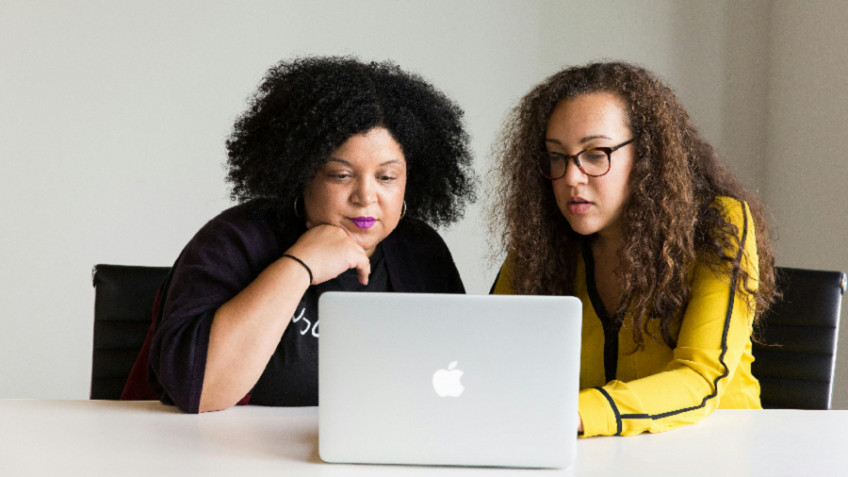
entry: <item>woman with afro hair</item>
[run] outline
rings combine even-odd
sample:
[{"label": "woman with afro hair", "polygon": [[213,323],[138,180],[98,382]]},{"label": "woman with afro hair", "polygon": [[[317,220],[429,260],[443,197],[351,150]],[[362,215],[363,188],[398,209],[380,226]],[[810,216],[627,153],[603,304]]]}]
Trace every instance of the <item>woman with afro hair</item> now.
[{"label": "woman with afro hair", "polygon": [[673,91],[645,69],[625,63],[600,63],[566,69],[548,78],[524,97],[508,119],[499,148],[499,178],[492,226],[508,255],[493,287],[494,293],[579,296],[583,304],[581,364],[578,432],[584,436],[623,435],[663,431],[699,421],[717,408],[760,408],[758,380],[751,374],[753,326],[774,299],[774,261],[762,205],[720,163],[712,147],[701,138]]},{"label": "woman with afro hair", "polygon": [[330,290],[463,293],[464,287],[447,246],[432,227],[456,222],[475,193],[467,135],[463,128],[460,108],[430,84],[390,63],[364,63],[348,57],[315,57],[282,62],[271,68],[227,142],[228,178],[237,205],[208,222],[184,248],[160,291],[149,355],[150,384],[162,400],[192,413],[224,409],[239,403],[281,406],[317,406],[317,342],[319,335],[318,296]]}]

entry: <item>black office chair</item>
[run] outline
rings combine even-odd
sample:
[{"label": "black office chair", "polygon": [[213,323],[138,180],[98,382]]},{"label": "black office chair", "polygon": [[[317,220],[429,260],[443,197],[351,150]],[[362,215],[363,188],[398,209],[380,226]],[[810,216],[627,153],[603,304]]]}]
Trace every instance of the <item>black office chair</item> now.
[{"label": "black office chair", "polygon": [[153,305],[158,288],[167,275],[170,267],[153,267],[99,264],[92,269],[92,278],[95,289],[93,355],[90,399],[119,399],[133,364],[143,344],[152,320]]},{"label": "black office chair", "polygon": [[784,295],[763,317],[764,323],[758,334],[760,343],[753,343],[754,362],[751,371],[759,381],[761,388],[761,401],[764,408],[830,409],[836,353],[838,327],[842,297],[846,289],[846,273],[834,271],[823,271],[776,267],[777,288]]}]

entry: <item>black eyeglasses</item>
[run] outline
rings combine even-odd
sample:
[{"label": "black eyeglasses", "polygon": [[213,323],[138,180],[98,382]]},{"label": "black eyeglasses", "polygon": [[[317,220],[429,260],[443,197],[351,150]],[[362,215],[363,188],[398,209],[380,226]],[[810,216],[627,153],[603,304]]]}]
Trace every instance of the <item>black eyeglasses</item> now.
[{"label": "black eyeglasses", "polygon": [[556,180],[562,177],[566,174],[568,164],[570,159],[586,175],[592,177],[599,177],[608,173],[611,167],[611,154],[617,150],[633,142],[635,137],[616,146],[610,147],[590,147],[573,155],[564,154],[553,152],[547,152],[539,158],[537,165],[540,173],[546,178],[552,180]]}]

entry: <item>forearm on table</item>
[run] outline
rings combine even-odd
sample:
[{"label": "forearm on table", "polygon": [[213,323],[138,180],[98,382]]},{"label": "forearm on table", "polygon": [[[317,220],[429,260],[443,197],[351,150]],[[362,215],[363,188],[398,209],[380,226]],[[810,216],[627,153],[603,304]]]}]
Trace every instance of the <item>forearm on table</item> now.
[{"label": "forearm on table", "polygon": [[[708,415],[717,407],[723,393],[739,365],[740,359],[750,335],[749,318],[745,305],[737,304],[724,332],[725,319],[716,319],[714,323],[701,322],[694,326],[690,322],[684,329],[693,328],[692,333],[684,332],[671,360],[663,371],[628,382],[614,381],[608,383],[600,390],[585,390],[581,392],[581,415],[586,435],[604,435],[620,433],[624,435],[637,434],[643,432],[660,432],[696,422]],[[714,340],[719,346],[709,346]]]}]

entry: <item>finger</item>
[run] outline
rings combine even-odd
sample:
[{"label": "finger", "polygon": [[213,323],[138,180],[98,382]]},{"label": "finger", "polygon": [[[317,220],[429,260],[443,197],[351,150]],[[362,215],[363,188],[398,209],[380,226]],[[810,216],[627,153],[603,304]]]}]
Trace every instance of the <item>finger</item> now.
[{"label": "finger", "polygon": [[364,286],[367,286],[369,278],[371,272],[370,261],[367,256],[363,255],[364,260],[361,260],[359,264],[356,265],[359,282]]}]

